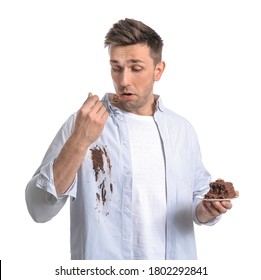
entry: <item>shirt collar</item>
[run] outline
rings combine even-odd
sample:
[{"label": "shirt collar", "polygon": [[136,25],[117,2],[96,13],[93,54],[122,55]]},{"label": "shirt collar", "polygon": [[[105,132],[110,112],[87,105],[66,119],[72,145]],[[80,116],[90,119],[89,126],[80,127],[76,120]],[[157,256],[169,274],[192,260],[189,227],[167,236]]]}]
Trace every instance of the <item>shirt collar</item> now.
[{"label": "shirt collar", "polygon": [[[111,116],[111,114],[119,113],[120,111],[119,109],[111,104],[109,98],[109,94],[111,93],[106,93],[101,100],[103,103],[103,104]],[[165,108],[163,104],[162,100],[160,96],[156,94],[154,94],[154,96],[156,104],[156,109],[154,115],[158,111],[164,112]]]},{"label": "shirt collar", "polygon": [[164,112],[165,108],[162,101],[161,97],[158,95],[154,94],[155,98],[156,106],[156,111],[161,110],[159,111]]}]

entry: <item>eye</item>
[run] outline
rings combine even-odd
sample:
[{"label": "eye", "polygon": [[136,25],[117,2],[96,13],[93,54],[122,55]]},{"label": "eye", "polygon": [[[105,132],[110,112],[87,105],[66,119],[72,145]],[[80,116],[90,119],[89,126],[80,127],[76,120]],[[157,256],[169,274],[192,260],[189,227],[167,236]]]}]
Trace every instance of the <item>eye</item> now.
[{"label": "eye", "polygon": [[112,72],[122,72],[122,68],[118,66],[112,66],[111,68]]},{"label": "eye", "polygon": [[139,72],[143,70],[144,69],[140,66],[136,65],[135,66],[131,66],[133,67],[131,68],[133,72]]}]

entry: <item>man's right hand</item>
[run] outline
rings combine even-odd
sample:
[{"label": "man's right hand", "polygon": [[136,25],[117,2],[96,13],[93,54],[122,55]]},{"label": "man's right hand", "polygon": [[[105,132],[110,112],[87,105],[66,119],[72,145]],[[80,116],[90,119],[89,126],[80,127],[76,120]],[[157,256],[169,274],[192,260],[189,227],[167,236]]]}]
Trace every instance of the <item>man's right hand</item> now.
[{"label": "man's right hand", "polygon": [[94,141],[98,139],[102,132],[104,128],[105,123],[108,117],[108,113],[97,95],[93,95],[89,93],[88,97],[79,110],[76,118],[75,125],[72,136],[76,138],[80,143],[81,141],[83,146],[87,147],[93,143]]}]

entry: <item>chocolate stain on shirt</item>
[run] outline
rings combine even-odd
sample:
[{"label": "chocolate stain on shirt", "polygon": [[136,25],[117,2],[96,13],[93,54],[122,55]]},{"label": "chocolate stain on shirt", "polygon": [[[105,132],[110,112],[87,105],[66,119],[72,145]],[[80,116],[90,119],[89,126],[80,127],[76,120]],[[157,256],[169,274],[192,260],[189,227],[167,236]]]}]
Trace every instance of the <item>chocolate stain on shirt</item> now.
[{"label": "chocolate stain on shirt", "polygon": [[99,203],[100,201],[100,194],[96,193],[96,197],[98,201]]},{"label": "chocolate stain on shirt", "polygon": [[[93,164],[93,168],[95,175],[95,179],[97,183],[99,179],[102,175],[103,176],[103,180],[101,184],[98,185],[98,189],[100,190],[100,193],[96,192],[96,198],[98,205],[102,200],[102,205],[104,206],[107,200],[106,195],[107,194],[106,187],[106,181],[105,170],[109,173],[110,178],[111,176],[111,168],[112,168],[110,159],[105,145],[102,148],[97,145],[93,148],[89,150],[91,150],[91,157]],[[113,192],[113,186],[111,182],[108,186],[109,190],[112,195]],[[107,168],[104,167],[104,156],[107,164]],[[108,212],[107,211],[106,216],[110,213]],[[97,205],[96,209],[99,206]]]},{"label": "chocolate stain on shirt", "polygon": [[102,196],[102,200],[103,206],[105,204],[106,200],[106,192],[105,185],[103,185],[101,190]]},{"label": "chocolate stain on shirt", "polygon": [[109,159],[107,151],[105,147],[103,147],[103,151],[106,158],[109,171],[110,175],[111,173],[111,166],[112,168],[110,161],[110,157]]},{"label": "chocolate stain on shirt", "polygon": [[105,173],[104,169],[103,154],[104,153],[100,147],[98,146],[94,147],[96,148],[91,149],[92,154],[93,168],[95,172],[95,177],[96,181],[98,180],[99,172]]}]

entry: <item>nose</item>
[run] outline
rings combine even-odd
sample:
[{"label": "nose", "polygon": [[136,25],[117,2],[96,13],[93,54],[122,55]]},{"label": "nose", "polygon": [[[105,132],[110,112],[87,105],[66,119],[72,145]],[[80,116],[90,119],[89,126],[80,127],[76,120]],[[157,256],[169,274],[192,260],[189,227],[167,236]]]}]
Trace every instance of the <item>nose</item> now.
[{"label": "nose", "polygon": [[124,71],[122,71],[120,79],[120,85],[123,87],[129,86],[130,84],[131,75],[130,74],[128,70],[129,69],[124,69]]}]

